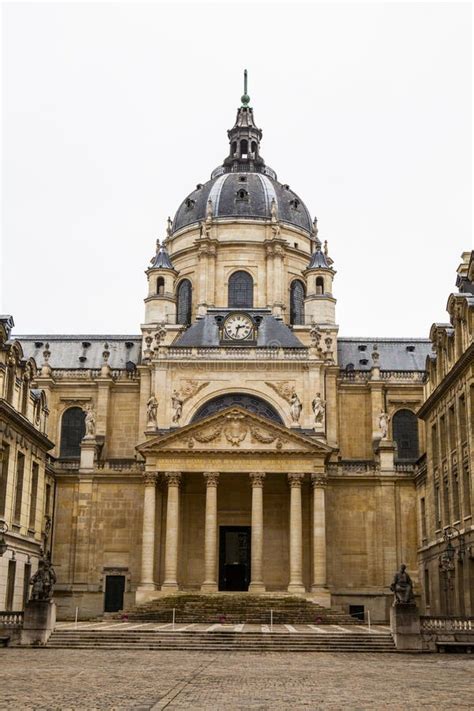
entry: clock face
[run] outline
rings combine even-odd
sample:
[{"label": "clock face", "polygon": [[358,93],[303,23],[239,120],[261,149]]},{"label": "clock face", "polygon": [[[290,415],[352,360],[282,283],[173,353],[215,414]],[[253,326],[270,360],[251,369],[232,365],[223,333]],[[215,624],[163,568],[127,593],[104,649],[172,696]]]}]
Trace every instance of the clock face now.
[{"label": "clock face", "polygon": [[227,337],[233,340],[244,340],[249,338],[253,332],[253,322],[248,315],[241,313],[236,313],[229,316],[224,323],[224,332]]}]

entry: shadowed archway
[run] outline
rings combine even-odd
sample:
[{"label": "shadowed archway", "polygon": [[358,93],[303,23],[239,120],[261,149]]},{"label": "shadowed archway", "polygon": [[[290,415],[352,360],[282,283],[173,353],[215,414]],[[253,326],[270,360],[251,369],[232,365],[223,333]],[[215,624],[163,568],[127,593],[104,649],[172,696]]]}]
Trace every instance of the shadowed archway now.
[{"label": "shadowed archway", "polygon": [[243,393],[229,393],[213,398],[202,405],[192,418],[191,422],[195,422],[230,407],[237,406],[241,407],[250,412],[264,417],[281,425],[285,424],[274,407],[263,399],[259,397]]}]

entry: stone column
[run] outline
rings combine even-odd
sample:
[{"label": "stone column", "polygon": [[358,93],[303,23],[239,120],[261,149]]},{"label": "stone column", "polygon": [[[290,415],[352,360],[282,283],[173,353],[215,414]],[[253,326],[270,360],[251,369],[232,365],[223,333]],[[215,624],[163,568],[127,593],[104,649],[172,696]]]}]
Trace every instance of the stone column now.
[{"label": "stone column", "polygon": [[206,498],[205,521],[204,567],[205,579],[201,586],[201,591],[206,592],[216,592],[218,588],[217,581],[217,490],[219,475],[218,473],[204,473],[204,477],[206,481]]},{"label": "stone column", "polygon": [[249,587],[249,592],[265,592],[265,586],[263,580],[263,485],[265,474],[258,472],[249,474],[251,480],[252,490],[251,532],[251,581]]},{"label": "stone column", "polygon": [[318,596],[318,603],[323,604],[330,605],[330,594],[327,588],[326,542],[325,499],[325,490],[328,482],[326,477],[316,473],[311,475],[311,481],[313,489],[313,515],[312,528],[313,550],[313,582],[311,591],[316,594],[325,599],[320,601]]},{"label": "stone column", "polygon": [[179,590],[177,579],[178,559],[179,523],[179,488],[182,476],[180,472],[166,472],[165,477],[168,487],[166,527],[165,560],[165,578],[161,589],[172,590]]},{"label": "stone column", "polygon": [[144,474],[144,481],[145,485],[144,492],[143,520],[142,549],[141,577],[140,588],[144,589],[153,590],[157,587],[154,580],[155,529],[156,495],[156,485],[158,478],[158,472],[152,472]]},{"label": "stone column", "polygon": [[288,478],[290,490],[290,579],[288,587],[288,592],[305,592],[302,577],[302,508],[301,489],[304,473],[289,473]]}]

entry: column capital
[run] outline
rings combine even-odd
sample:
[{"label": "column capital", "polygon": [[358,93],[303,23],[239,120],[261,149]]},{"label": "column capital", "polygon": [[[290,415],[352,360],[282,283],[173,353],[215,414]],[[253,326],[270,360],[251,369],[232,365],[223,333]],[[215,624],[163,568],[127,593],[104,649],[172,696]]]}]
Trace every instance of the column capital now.
[{"label": "column capital", "polygon": [[253,472],[248,474],[251,480],[251,486],[254,487],[263,487],[264,480],[266,475],[264,472]]},{"label": "column capital", "polygon": [[165,472],[164,475],[166,481],[168,485],[168,487],[179,487],[181,483],[182,479],[182,473],[180,472]]},{"label": "column capital", "polygon": [[327,477],[320,474],[314,474],[314,472],[311,476],[311,483],[314,489],[315,488],[325,488],[327,487],[329,482],[328,481]]},{"label": "column capital", "polygon": [[300,488],[303,481],[305,475],[306,474],[302,473],[297,472],[299,473],[288,473],[287,477],[288,479],[289,484],[291,488]]},{"label": "column capital", "polygon": [[157,483],[159,478],[159,473],[157,472],[144,472],[143,474],[143,478],[145,486],[156,486]]},{"label": "column capital", "polygon": [[209,487],[217,487],[219,478],[219,473],[217,472],[204,472],[203,475],[206,481],[206,486]]}]

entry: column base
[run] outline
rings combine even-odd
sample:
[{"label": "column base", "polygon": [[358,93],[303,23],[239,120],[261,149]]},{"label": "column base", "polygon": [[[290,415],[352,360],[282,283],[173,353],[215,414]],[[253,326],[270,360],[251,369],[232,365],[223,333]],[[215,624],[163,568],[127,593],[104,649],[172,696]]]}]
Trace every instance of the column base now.
[{"label": "column base", "polygon": [[315,602],[323,606],[327,607],[331,607],[331,594],[328,588],[323,587],[315,585],[311,586],[311,593]]},{"label": "column base", "polygon": [[175,581],[166,581],[161,585],[161,590],[172,591],[179,591],[179,587],[177,582]]},{"label": "column base", "polygon": [[249,585],[248,592],[253,593],[262,593],[266,591],[266,588],[263,582],[251,582]]},{"label": "column base", "polygon": [[305,593],[306,591],[305,587],[301,584],[297,583],[290,583],[288,586],[287,590],[288,592],[297,593]]},{"label": "column base", "polygon": [[141,604],[157,598],[159,595],[158,588],[155,584],[153,588],[149,588],[142,586],[138,587],[135,593],[135,604]]},{"label": "column base", "polygon": [[201,592],[209,593],[213,593],[218,591],[218,586],[216,582],[207,582],[207,581],[202,584],[200,588]]},{"label": "column base", "polygon": [[141,582],[137,587],[137,591],[140,590],[140,591],[157,590],[158,586],[153,582]]}]

